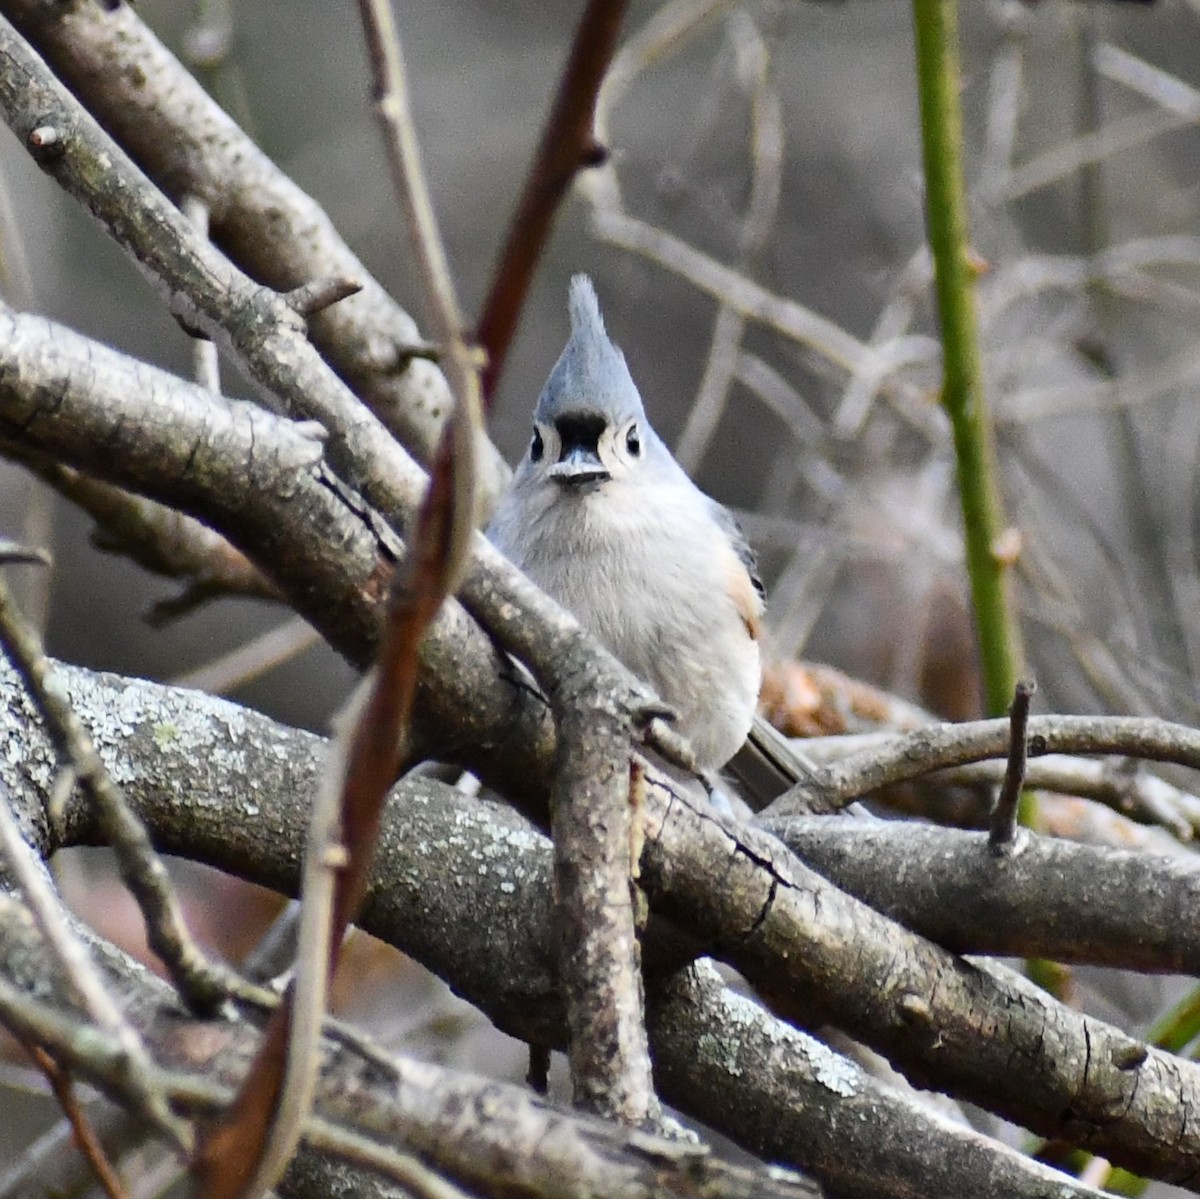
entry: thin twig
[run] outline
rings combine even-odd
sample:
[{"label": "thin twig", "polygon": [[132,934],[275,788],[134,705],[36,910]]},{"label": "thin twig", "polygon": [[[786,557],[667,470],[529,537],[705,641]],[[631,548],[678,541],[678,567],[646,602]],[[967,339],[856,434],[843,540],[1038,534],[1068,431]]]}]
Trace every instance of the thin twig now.
[{"label": "thin twig", "polygon": [[192,688],[219,695],[227,694],[290,661],[322,641],[320,633],[301,617],[292,617],[264,633],[204,664],[175,677],[172,681],[173,685]]},{"label": "thin twig", "polygon": [[[1063,755],[1052,755],[1027,763],[1025,785],[1042,792],[1044,802],[1052,792],[1064,797],[1089,799],[1135,821],[1161,826],[1180,842],[1193,841],[1200,826],[1200,799],[1124,759],[1097,761]],[[995,789],[1003,784],[1006,762],[983,761],[934,773],[925,780],[930,787]],[[818,760],[843,759],[856,750],[855,741],[880,745],[892,740],[892,734],[882,733],[804,741],[805,752]]]},{"label": "thin twig", "polygon": [[1036,683],[1023,681],[1017,684],[1010,712],[1010,744],[1004,781],[992,811],[989,830],[989,849],[998,856],[1012,853],[1015,846],[1019,801],[1026,774],[1027,748],[1027,731],[1031,700],[1036,690]]},{"label": "thin twig", "polygon": [[75,1144],[95,1175],[102,1189],[109,1199],[127,1199],[121,1179],[109,1160],[102,1144],[86,1114],[79,1104],[69,1075],[45,1049],[33,1044],[28,1051],[46,1076],[57,1100],[71,1126]]},{"label": "thin twig", "polygon": [[581,17],[552,108],[546,122],[517,207],[495,266],[476,335],[487,356],[482,381],[484,404],[491,404],[528,290],[559,206],[578,171],[601,163],[608,151],[596,141],[593,129],[597,96],[617,42],[628,0],[589,0]]},{"label": "thin twig", "polygon": [[[219,394],[221,389],[219,354],[214,342],[203,334],[193,333],[193,378],[198,385]],[[183,197],[179,207],[187,220],[205,237],[209,237],[209,206],[200,196],[190,193]]]},{"label": "thin twig", "polygon": [[1200,117],[1162,109],[1138,111],[1127,117],[1110,121],[1102,129],[1070,140],[1043,153],[1015,168],[1003,183],[1001,198],[1008,204],[1062,179],[1089,164],[1117,157],[1140,145],[1181,128],[1195,124]]},{"label": "thin twig", "polygon": [[[137,1103],[137,1110],[184,1155],[190,1151],[192,1140],[189,1127],[171,1113],[164,1096],[147,1083],[150,1060],[138,1034],[109,995],[85,947],[71,931],[62,905],[16,824],[7,789],[0,785],[0,852],[22,892],[48,948],[90,1018],[122,1047],[126,1056],[130,1093]],[[0,602],[0,620],[7,620],[8,612]],[[0,591],[8,585],[0,578]]]},{"label": "thin twig", "polygon": [[390,0],[357,0],[373,74],[377,117],[382,129],[395,190],[405,216],[408,235],[429,312],[433,340],[443,347],[442,365],[459,406],[479,392],[478,373],[467,349],[458,302],[426,181],[409,98],[402,51]]},{"label": "thin twig", "polygon": [[[884,745],[870,748],[817,772],[817,780],[801,783],[775,801],[763,814],[769,817],[837,810],[853,800],[885,786],[921,777],[936,771],[989,758],[1006,757],[1010,743],[1010,725],[1007,719],[930,726],[890,740]],[[1116,717],[1041,716],[1029,718],[1028,753],[1118,754],[1155,761],[1169,762],[1200,770],[1200,730],[1154,718]]]},{"label": "thin twig", "polygon": [[43,716],[60,759],[70,764],[94,803],[98,819],[117,856],[122,878],[137,900],[145,920],[149,944],[165,964],[182,995],[195,1010],[210,1013],[229,995],[233,978],[208,962],[192,938],[168,875],[143,826],[108,773],[91,738],[63,694],[37,637],[16,612],[7,584],[0,577],[0,640]]},{"label": "thin twig", "polygon": [[146,617],[155,628],[216,597],[230,594],[276,600],[281,594],[248,559],[221,534],[192,516],[74,470],[16,441],[0,441],[0,454],[20,463],[57,492],[84,511],[96,522],[91,541],[99,550],[126,555],[143,568],[166,577],[188,580],[181,593],[156,603]]},{"label": "thin twig", "polygon": [[[74,1140],[74,1128],[65,1117],[27,1145],[17,1160],[8,1162],[0,1172],[0,1199],[27,1199],[32,1195],[75,1195],[87,1185],[92,1173],[90,1166],[71,1151]],[[146,1123],[126,1109],[110,1103],[89,1105],[89,1122],[110,1157],[116,1157],[146,1140]],[[29,1067],[29,1074],[36,1074],[41,1093],[52,1094],[47,1076]],[[3,1087],[11,1093],[14,1082],[5,1078]],[[173,1162],[174,1156],[164,1150]]]},{"label": "thin twig", "polygon": [[445,550],[450,567],[446,582],[448,591],[453,594],[466,567],[479,498],[479,445],[484,439],[479,361],[466,344],[460,310],[425,175],[409,99],[402,51],[389,0],[358,0],[371,63],[379,117],[395,187],[429,307],[433,333],[442,350],[441,360],[456,403],[442,434],[433,469],[450,457],[454,494],[449,499],[456,520]]},{"label": "thin twig", "polygon": [[[738,234],[739,258],[743,267],[760,254],[773,228],[781,189],[784,132],[781,104],[770,73],[770,60],[765,42],[748,13],[738,11],[729,18],[729,32],[739,64],[738,76],[749,76],[751,137],[749,151],[752,172],[750,194]],[[719,424],[744,356],[739,353],[747,319],[723,302],[719,306],[703,376],[676,447],[676,459],[691,473],[698,467]]]},{"label": "thin twig", "polygon": [[346,277],[331,277],[317,279],[286,292],[283,297],[290,307],[302,317],[309,318],[339,302],[362,291],[363,285],[358,280]]}]

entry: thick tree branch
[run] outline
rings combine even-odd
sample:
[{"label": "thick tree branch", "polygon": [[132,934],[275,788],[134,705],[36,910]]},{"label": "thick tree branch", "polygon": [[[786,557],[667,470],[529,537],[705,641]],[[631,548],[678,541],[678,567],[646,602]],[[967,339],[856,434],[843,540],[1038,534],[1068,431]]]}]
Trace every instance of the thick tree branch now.
[{"label": "thick tree branch", "polygon": [[[325,465],[320,436],[249,403],[224,399],[151,366],[142,364],[40,317],[0,312],[0,428],[7,438],[103,480],[187,511],[217,527],[266,571],[296,608],[354,660],[365,661],[376,634],[376,617],[363,598],[378,598],[385,586],[399,542],[364,523],[362,506]],[[122,438],[120,455],[110,448]]]},{"label": "thick tree branch", "polygon": [[[400,544],[369,507],[335,477],[323,460],[322,444],[306,429],[246,403],[224,399],[38,317],[0,312],[0,430],[9,438],[106,481],[184,509],[221,531],[281,589],[291,605],[352,661],[364,666],[371,658],[379,631],[377,607]],[[486,636],[456,603],[447,604],[421,646],[425,673],[419,688],[413,743],[426,753],[447,758],[469,755],[471,767],[514,799],[544,813],[555,741],[547,706],[507,668]],[[108,448],[119,435],[129,443],[119,456]]]},{"label": "thick tree branch", "polygon": [[[51,62],[62,77],[148,175],[175,200],[186,194],[201,196],[209,206],[211,236],[250,276],[283,293],[315,280],[346,277],[362,283],[362,291],[329,308],[308,323],[313,339],[334,367],[422,462],[430,463],[451,401],[444,378],[432,363],[408,352],[425,344],[414,321],[385,292],[345,244],[322,209],[279,170],[147,28],[131,6],[83,2],[66,6],[46,0],[7,0],[0,7]],[[481,447],[481,487],[494,501],[509,477],[508,468],[489,442]]]},{"label": "thick tree branch", "polygon": [[[814,1189],[802,1179],[774,1177],[767,1168],[734,1167],[704,1147],[681,1145],[638,1134],[636,1140],[609,1124],[570,1117],[520,1088],[401,1058],[391,1059],[386,1072],[342,1047],[329,1045],[318,1100],[319,1114],[305,1122],[308,1145],[340,1158],[358,1161],[412,1187],[429,1166],[474,1189],[550,1199],[584,1182],[591,1194],[639,1199],[662,1195],[691,1196],[698,1185],[716,1197],[812,1195]],[[156,1063],[152,1076],[155,1086],[188,1114],[208,1113],[227,1104],[250,1064],[259,1034],[251,1022],[182,1020],[171,993],[114,953],[105,962],[108,985],[126,1009],[135,1011]],[[0,892],[0,1021],[27,1041],[44,1046],[73,1071],[118,1100],[126,1098],[120,1047],[66,1006],[47,1002],[41,987],[54,968],[18,900]]]},{"label": "thick tree branch", "polygon": [[[1018,978],[985,972],[910,933],[853,900],[802,865],[777,842],[750,828],[731,830],[710,815],[695,811],[684,796],[662,805],[650,791],[642,865],[644,885],[662,913],[683,922],[777,1006],[808,1021],[825,1019],[883,1053],[912,1079],[981,1104],[1031,1128],[1067,1139],[1151,1175],[1186,1182],[1200,1173],[1200,1132],[1193,1136],[1190,1116],[1200,1102],[1200,1068],[1145,1046],[1112,1027],[1073,1012]],[[719,883],[706,873],[718,861],[724,868]]]},{"label": "thick tree branch", "polygon": [[[904,1195],[979,1196],[1002,1194],[1039,1199],[1048,1194],[1088,1192],[1087,1186],[1015,1153],[1000,1152],[998,1144],[922,1104],[904,1104],[893,1090],[870,1082],[857,1066],[806,1034],[773,1022],[752,1001],[724,987],[710,964],[700,963],[649,988],[649,1008],[660,1086],[669,1095],[684,1085],[692,1099],[691,1114],[721,1129],[747,1148],[770,1161],[787,1153],[793,1121],[805,1123],[804,1138],[809,1167],[842,1199],[873,1199],[895,1188]],[[813,1125],[799,1114],[792,1089],[798,1078],[827,1092],[823,1119]],[[736,1036],[713,1037],[716,1028],[739,1030]],[[907,1145],[911,1152],[898,1161],[894,1151],[897,1145]],[[687,1079],[674,1077],[686,1061]]]},{"label": "thick tree branch", "polygon": [[[93,212],[118,242],[161,284],[173,312],[221,341],[248,373],[298,415],[319,421],[330,433],[328,452],[332,462],[392,525],[412,520],[427,488],[424,473],[313,351],[284,298],[252,283],[205,241],[149,183],[4,20],[0,21],[0,109],[46,170]],[[565,667],[572,645],[587,643],[631,697],[646,691],[610,654],[598,649],[571,618],[533,586],[480,534],[473,539],[474,565],[462,585],[462,596],[504,646],[527,662],[542,681]],[[436,630],[424,648],[424,659],[433,687],[461,684],[455,645]],[[493,734],[474,738],[474,746],[498,744]],[[544,747],[546,737],[534,734],[523,746]],[[461,727],[461,716],[449,709],[449,728]],[[431,660],[440,649],[446,656],[437,670]],[[507,729],[505,748],[515,745]]]},{"label": "thick tree branch", "polygon": [[957,952],[1015,957],[1033,957],[1143,971],[1200,975],[1200,930],[1188,915],[1200,901],[1200,863],[1193,854],[1178,859],[1116,849],[1103,849],[1048,837],[1030,837],[1017,858],[996,862],[986,850],[986,835],[899,821],[864,821],[847,817],[814,817],[770,821],[764,826],[786,843],[802,860],[850,894],[940,945]]},{"label": "thick tree branch", "polygon": [[[652,783],[645,789],[652,836],[642,860],[644,873],[662,909],[713,937],[723,954],[772,992],[810,988],[821,1006],[939,1087],[958,1090],[1047,1132],[1088,1144],[1161,1177],[1187,1179],[1194,1151],[1178,1114],[1194,1103],[1195,1066],[1154,1052],[1140,1068],[1135,1061],[1145,1050],[1099,1022],[1084,1019],[1017,983],[983,974],[867,912],[814,876],[803,875],[809,922],[797,922],[799,868],[777,844],[757,833],[739,853],[725,831]],[[503,808],[465,800],[425,779],[404,784],[405,802],[389,806],[362,925],[425,962],[512,1034],[544,1045],[565,1045],[565,1023],[554,970],[549,844]],[[72,697],[104,729],[114,711],[121,723],[97,741],[122,763],[124,785],[166,851],[185,853],[286,892],[295,888],[302,823],[298,814],[317,774],[319,739],[279,729],[263,717],[193,695],[69,671]],[[20,702],[1,726],[28,748],[20,763],[1,751],[14,793],[32,797],[42,848],[94,839],[86,811],[72,804],[60,829],[48,829],[40,802],[38,735]],[[770,1134],[794,1145],[786,1159],[806,1165],[805,1133],[786,1131],[801,1110],[824,1122],[831,1092],[816,1078],[813,1092],[778,1109],[764,1100],[757,1110],[787,1112]],[[705,1084],[694,1054],[680,1053],[667,1088],[660,1029],[650,1022],[664,1098],[688,1111]],[[773,886],[777,895],[755,932],[748,934]],[[717,1036],[722,1044],[740,1035],[726,1026]],[[1013,1053],[1022,1054],[1021,1079],[1012,1068]],[[650,946],[651,970],[662,945]],[[1026,1042],[1037,1030],[1046,1043]],[[254,815],[237,798],[244,791]]]}]

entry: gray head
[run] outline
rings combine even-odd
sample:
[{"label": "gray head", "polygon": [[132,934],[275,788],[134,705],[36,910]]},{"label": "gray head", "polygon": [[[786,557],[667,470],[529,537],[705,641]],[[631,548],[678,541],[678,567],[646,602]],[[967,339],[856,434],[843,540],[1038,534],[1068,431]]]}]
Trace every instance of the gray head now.
[{"label": "gray head", "polygon": [[588,490],[610,480],[630,477],[643,468],[646,460],[668,453],[647,423],[642,401],[621,352],[607,336],[592,281],[583,274],[573,277],[569,292],[571,335],[539,397],[534,413],[534,432],[521,472],[543,474],[566,490]]}]

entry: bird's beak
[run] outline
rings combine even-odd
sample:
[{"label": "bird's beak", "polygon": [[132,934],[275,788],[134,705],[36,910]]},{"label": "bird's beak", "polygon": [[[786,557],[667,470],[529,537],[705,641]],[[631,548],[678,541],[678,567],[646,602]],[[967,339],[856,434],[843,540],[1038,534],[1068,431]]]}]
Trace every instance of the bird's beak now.
[{"label": "bird's beak", "polygon": [[599,457],[595,449],[580,445],[576,445],[569,448],[565,454],[548,471],[549,476],[564,487],[574,487],[605,482],[611,478],[610,473]]}]

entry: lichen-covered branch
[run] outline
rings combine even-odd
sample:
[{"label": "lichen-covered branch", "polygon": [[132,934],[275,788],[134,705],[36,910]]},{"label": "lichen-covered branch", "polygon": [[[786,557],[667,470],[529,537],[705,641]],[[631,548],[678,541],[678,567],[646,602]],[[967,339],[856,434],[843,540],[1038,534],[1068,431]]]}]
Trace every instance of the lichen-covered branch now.
[{"label": "lichen-covered branch", "polygon": [[[813,1187],[802,1178],[773,1175],[767,1167],[734,1166],[706,1148],[659,1141],[642,1133],[636,1142],[610,1124],[571,1117],[519,1088],[404,1058],[392,1058],[387,1071],[346,1049],[330,1047],[318,1100],[320,1113],[305,1122],[305,1141],[331,1156],[362,1163],[402,1184],[415,1185],[432,1166],[431,1186],[442,1174],[477,1191],[549,1198],[584,1183],[592,1194],[623,1199],[648,1199],[663,1195],[691,1196],[698,1184],[710,1195],[732,1199],[765,1194],[779,1199],[813,1195]],[[150,1075],[156,1088],[189,1115],[208,1113],[229,1103],[234,1085],[249,1066],[258,1034],[253,1024],[242,1020],[202,1021],[181,1019],[170,993],[114,953],[105,962],[108,986],[124,1007],[135,1010],[156,1064]],[[12,894],[0,892],[0,1022],[26,1041],[43,1046],[70,1069],[118,1100],[127,1097],[119,1044],[104,1032],[91,1028],[69,1006],[47,1002],[41,986],[52,968],[22,905]]]},{"label": "lichen-covered branch", "polygon": [[[1146,1049],[1009,978],[985,974],[864,909],[790,859],[779,843],[745,830],[742,850],[724,829],[651,781],[645,796],[651,831],[641,865],[655,905],[700,935],[772,996],[808,990],[815,1004],[941,1089],[957,1090],[1047,1133],[1069,1137],[1161,1177],[1189,1178],[1195,1152],[1177,1114],[1195,1104],[1195,1066]],[[426,779],[405,783],[405,802],[389,806],[362,925],[425,962],[512,1034],[543,1044],[565,1045],[565,1024],[552,946],[550,843],[504,808],[469,800]],[[318,769],[319,739],[277,727],[261,716],[189,693],[68,671],[72,699],[92,721],[99,747],[122,763],[124,787],[166,851],[187,854],[285,892],[295,889],[302,823],[297,815]],[[38,797],[48,784],[38,735],[20,702],[0,726],[29,748],[9,780],[15,794],[30,796],[42,849],[96,838],[83,806],[70,805],[60,828],[48,828]],[[763,1101],[763,1133],[793,1146],[788,1161],[808,1163],[797,1111],[822,1121],[834,1116],[812,1105],[830,1090],[817,1077],[810,1097],[778,1108]],[[661,1029],[650,1019],[662,1097],[687,1111],[696,1101],[699,1063],[681,1051],[666,1072]],[[654,936],[646,949],[651,973],[670,947]],[[727,1026],[716,1034],[723,1045],[742,1034]],[[1011,1070],[1014,1052],[1023,1053],[1021,1079]],[[243,790],[254,806],[253,816],[237,798]]]}]

